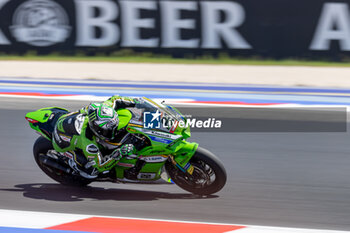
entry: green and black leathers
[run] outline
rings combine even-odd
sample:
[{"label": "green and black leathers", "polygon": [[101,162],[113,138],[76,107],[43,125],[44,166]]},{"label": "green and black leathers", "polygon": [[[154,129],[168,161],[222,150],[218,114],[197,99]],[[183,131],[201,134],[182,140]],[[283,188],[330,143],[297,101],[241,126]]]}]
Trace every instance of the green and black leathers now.
[{"label": "green and black leathers", "polygon": [[[89,127],[89,118],[86,112],[88,108],[87,106],[79,111],[66,114],[60,117],[55,126],[53,134],[53,145],[55,150],[64,154],[65,156],[73,158],[80,169],[89,174],[95,175],[102,172],[108,171],[115,166],[119,159],[124,155],[119,143],[109,143],[109,148],[104,148],[103,143],[99,143],[100,139],[96,137]],[[113,96],[102,104],[112,107],[120,112],[123,117],[120,117],[121,121],[118,127],[118,132],[123,133],[123,128],[129,122],[122,122],[130,120],[132,114],[124,108],[135,106],[135,100],[131,98],[118,96]]]}]

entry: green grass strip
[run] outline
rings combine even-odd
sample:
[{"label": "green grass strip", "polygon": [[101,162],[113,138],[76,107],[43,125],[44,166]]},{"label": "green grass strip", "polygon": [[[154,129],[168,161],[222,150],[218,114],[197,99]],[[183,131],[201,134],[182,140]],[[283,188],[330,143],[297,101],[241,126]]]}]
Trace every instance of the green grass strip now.
[{"label": "green grass strip", "polygon": [[129,63],[138,63],[173,64],[201,64],[224,65],[240,65],[275,66],[303,66],[326,67],[350,67],[350,62],[340,62],[318,61],[294,60],[290,59],[286,60],[281,60],[249,59],[246,58],[242,59],[223,57],[215,58],[211,57],[189,58],[174,58],[163,56],[165,57],[147,56],[75,56],[47,55],[46,56],[28,55],[21,56],[5,55],[0,55],[0,60],[5,61],[40,61],[83,62],[106,62]]}]

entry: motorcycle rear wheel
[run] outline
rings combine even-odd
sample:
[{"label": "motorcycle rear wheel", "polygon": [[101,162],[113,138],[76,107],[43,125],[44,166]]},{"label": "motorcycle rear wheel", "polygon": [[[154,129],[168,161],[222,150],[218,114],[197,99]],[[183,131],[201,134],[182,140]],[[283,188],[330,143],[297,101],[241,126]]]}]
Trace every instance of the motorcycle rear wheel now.
[{"label": "motorcycle rear wheel", "polygon": [[172,180],[179,186],[183,189],[192,193],[200,195],[209,195],[217,192],[221,190],[224,186],[226,182],[227,178],[226,172],[224,167],[220,160],[212,153],[205,149],[198,147],[194,155],[191,159],[190,162],[194,169],[193,174],[191,175],[187,173],[181,171],[168,161],[165,166],[168,173]]},{"label": "motorcycle rear wheel", "polygon": [[[68,174],[60,170],[53,167],[47,165],[40,161],[39,157],[42,156],[47,156],[48,151],[53,149],[52,143],[44,137],[40,136],[35,142],[34,144],[33,151],[34,157],[37,164],[44,173],[54,180],[58,182],[63,185],[70,186],[86,186],[91,183],[91,181],[87,179],[77,176],[70,174]],[[67,166],[69,165],[63,164],[60,165]]]}]

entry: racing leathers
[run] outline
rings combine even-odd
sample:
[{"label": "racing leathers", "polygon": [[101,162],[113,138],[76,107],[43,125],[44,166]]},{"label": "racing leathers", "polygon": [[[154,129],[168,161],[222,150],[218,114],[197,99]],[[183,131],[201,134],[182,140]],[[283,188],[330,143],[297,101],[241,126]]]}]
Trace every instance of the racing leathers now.
[{"label": "racing leathers", "polygon": [[[84,177],[90,179],[96,178],[101,173],[108,173],[117,163],[121,157],[126,156],[136,157],[134,146],[131,144],[124,144],[116,142],[107,142],[102,140],[93,133],[89,126],[89,117],[87,113],[89,106],[88,106],[76,112],[72,112],[64,115],[59,118],[55,126],[53,134],[53,148],[62,155],[68,158],[68,162],[72,169]],[[137,100],[132,98],[115,95],[102,103],[117,110],[129,107],[134,107]],[[116,134],[125,135],[125,127],[123,128],[118,128]]]}]

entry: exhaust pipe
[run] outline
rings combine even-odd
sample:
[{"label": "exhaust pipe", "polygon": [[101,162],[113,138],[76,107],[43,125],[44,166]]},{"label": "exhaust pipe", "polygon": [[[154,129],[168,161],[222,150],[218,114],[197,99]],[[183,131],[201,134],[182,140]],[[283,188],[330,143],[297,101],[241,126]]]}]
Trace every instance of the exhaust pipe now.
[{"label": "exhaust pipe", "polygon": [[58,163],[57,164],[57,160],[53,159],[52,158],[41,155],[39,155],[39,158],[40,162],[41,162],[46,165],[51,167],[62,171],[68,174],[72,173],[71,172],[71,169],[63,166]]}]

